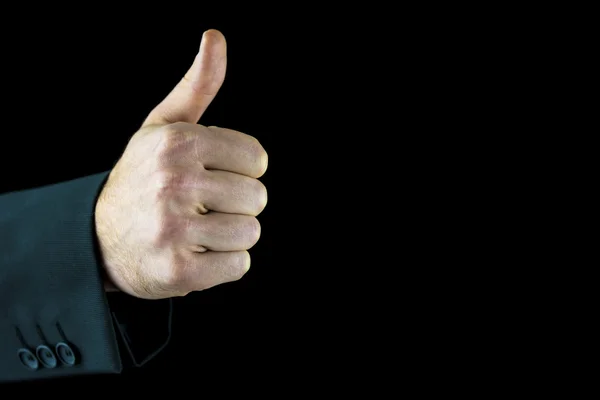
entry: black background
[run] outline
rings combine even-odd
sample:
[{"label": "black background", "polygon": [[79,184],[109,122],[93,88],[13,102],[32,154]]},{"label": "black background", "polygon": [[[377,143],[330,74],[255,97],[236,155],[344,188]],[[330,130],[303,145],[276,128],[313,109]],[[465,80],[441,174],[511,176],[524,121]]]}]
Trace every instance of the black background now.
[{"label": "black background", "polygon": [[[93,392],[67,385],[89,384],[95,393],[117,393],[124,384],[140,389],[169,390],[168,394],[200,396],[206,387],[224,392],[247,387],[247,379],[285,395],[309,386],[321,394],[320,382],[329,382],[334,394],[341,389],[354,391],[377,371],[377,383],[396,373],[412,344],[386,325],[397,325],[421,336],[421,331],[406,322],[412,309],[428,297],[419,280],[410,278],[411,270],[434,274],[424,255],[432,252],[413,244],[426,234],[406,227],[409,218],[425,219],[436,207],[417,212],[424,205],[406,204],[408,197],[427,206],[421,186],[411,190],[411,179],[430,166],[410,139],[435,142],[431,121],[445,121],[427,104],[446,100],[437,95],[436,81],[449,61],[428,59],[431,48],[417,44],[429,29],[408,12],[401,15],[361,3],[354,11],[345,5],[326,13],[320,5],[288,4],[258,6],[255,2],[242,9],[239,4],[165,4],[128,9],[87,2],[83,7],[49,5],[47,10],[39,8],[3,14],[2,35],[3,106],[0,167],[3,172],[0,191],[18,190],[110,170],[150,110],[164,98],[190,67],[205,29],[221,29],[228,41],[228,68],[224,86],[199,123],[236,129],[257,137],[269,154],[269,169],[262,179],[269,191],[269,205],[259,217],[263,237],[251,251],[252,269],[242,280],[176,299],[172,339],[168,348],[143,368],[126,371],[122,375],[73,378],[17,384],[25,391],[35,387],[76,397]],[[368,386],[369,395],[379,387],[378,383]],[[429,229],[429,225],[418,222],[419,229]],[[418,252],[412,260],[405,253]]]},{"label": "black background", "polygon": [[[485,27],[472,26],[470,19],[487,26],[496,12],[480,14],[426,4],[416,13],[409,4],[399,12],[360,3],[354,11],[344,4],[325,16],[324,7],[292,4],[242,8],[229,2],[215,11],[203,3],[191,9],[168,4],[131,12],[85,3],[87,8],[41,9],[2,13],[2,138],[1,145],[2,190],[21,189],[110,169],[148,112],[169,92],[190,65],[204,29],[219,28],[229,40],[229,69],[224,87],[200,123],[241,130],[257,137],[269,153],[269,170],[262,180],[269,188],[269,205],[260,217],[264,236],[252,251],[253,267],[243,280],[176,300],[173,341],[167,350],[145,368],[113,377],[79,378],[72,380],[106,385],[132,383],[153,388],[176,382],[180,389],[215,387],[215,375],[230,383],[218,389],[228,391],[250,376],[273,389],[289,378],[299,384],[287,387],[286,395],[303,385],[342,376],[339,371],[359,372],[357,379],[345,379],[339,388],[354,390],[364,376],[376,370],[378,381],[369,387],[369,395],[385,380],[403,393],[408,371],[429,381],[419,389],[438,385],[429,372],[434,368],[451,377],[474,337],[487,335],[480,326],[463,333],[465,324],[456,317],[466,307],[453,304],[458,292],[465,303],[485,304],[480,295],[470,296],[471,262],[476,265],[476,287],[488,291],[488,283],[477,275],[488,267],[490,252],[480,255],[479,242],[490,241],[480,221],[496,230],[497,224],[488,222],[489,209],[479,213],[480,187],[490,176],[471,178],[467,170],[486,171],[482,162],[472,162],[470,152],[486,158],[497,145],[497,134],[488,149],[481,141],[512,116],[516,89],[507,83],[509,100],[495,108],[506,80],[524,64],[509,53],[510,69],[500,62],[505,54],[487,39]],[[485,308],[467,316],[474,321],[491,313]],[[437,347],[459,353],[440,360]],[[476,352],[491,360],[488,342]],[[476,228],[464,221],[475,208]],[[505,246],[491,252],[492,259],[506,252]],[[505,19],[501,20],[496,33],[506,33]],[[466,374],[458,382],[473,382],[472,374]],[[456,346],[454,333],[467,343]],[[471,364],[486,373],[479,360]],[[519,123],[507,130],[520,133]],[[379,359],[365,363],[364,355]],[[385,324],[400,326],[398,333]]]}]

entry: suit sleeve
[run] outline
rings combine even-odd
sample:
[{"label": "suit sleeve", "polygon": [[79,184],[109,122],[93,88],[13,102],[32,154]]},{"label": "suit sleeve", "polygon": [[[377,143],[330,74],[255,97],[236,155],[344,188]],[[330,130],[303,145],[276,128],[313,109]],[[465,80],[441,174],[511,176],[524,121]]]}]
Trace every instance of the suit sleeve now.
[{"label": "suit sleeve", "polygon": [[[0,381],[16,381],[88,374],[119,373],[135,356],[126,330],[127,314],[137,314],[130,311],[118,318],[118,313],[123,314],[123,308],[148,307],[155,307],[159,304],[137,299],[126,302],[116,300],[112,310],[104,290],[98,256],[93,214],[97,198],[108,173],[106,172],[62,183],[29,190],[0,195]],[[170,324],[170,307],[164,316],[153,315],[153,322],[162,325]],[[137,359],[148,359],[143,355],[138,355]],[[133,361],[133,365],[139,365],[139,361]],[[152,327],[146,322],[145,329]]]}]

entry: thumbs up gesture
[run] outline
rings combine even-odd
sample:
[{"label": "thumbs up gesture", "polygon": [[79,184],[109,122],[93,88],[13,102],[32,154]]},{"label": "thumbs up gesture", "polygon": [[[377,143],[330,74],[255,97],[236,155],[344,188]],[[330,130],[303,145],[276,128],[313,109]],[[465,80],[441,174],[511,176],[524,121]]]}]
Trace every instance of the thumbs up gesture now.
[{"label": "thumbs up gesture", "polygon": [[251,136],[230,129],[201,126],[198,122],[224,82],[226,68],[226,40],[219,31],[211,30],[204,33],[199,51],[190,69],[168,96],[149,114],[139,131],[134,134],[120,159],[110,174],[96,204],[95,223],[103,265],[111,284],[121,291],[140,298],[155,299],[180,296],[241,278],[250,268],[249,249],[258,241],[261,229],[256,216],[266,207],[267,190],[258,179],[266,172],[268,155],[258,141]]}]

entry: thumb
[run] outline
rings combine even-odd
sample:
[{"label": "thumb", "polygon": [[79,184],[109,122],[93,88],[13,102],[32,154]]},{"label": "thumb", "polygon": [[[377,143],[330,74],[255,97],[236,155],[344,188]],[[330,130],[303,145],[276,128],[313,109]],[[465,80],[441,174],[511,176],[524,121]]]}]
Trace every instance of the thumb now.
[{"label": "thumb", "polygon": [[143,123],[142,127],[157,124],[161,125],[178,122],[197,123],[200,118],[218,92],[225,78],[227,60],[226,49],[226,41],[221,32],[212,29],[204,32],[199,51],[192,65],[184,77],[162,102],[154,108]]}]

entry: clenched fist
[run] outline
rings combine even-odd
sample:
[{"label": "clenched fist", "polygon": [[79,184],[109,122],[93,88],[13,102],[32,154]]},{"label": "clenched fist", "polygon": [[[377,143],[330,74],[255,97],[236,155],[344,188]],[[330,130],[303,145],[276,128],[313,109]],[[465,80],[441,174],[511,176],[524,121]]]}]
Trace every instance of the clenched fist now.
[{"label": "clenched fist", "polygon": [[250,268],[249,249],[258,241],[261,229],[256,217],[267,204],[267,191],[258,179],[267,169],[267,154],[258,141],[251,136],[229,129],[202,126],[197,123],[223,83],[226,69],[226,41],[220,32],[211,30],[204,33],[199,51],[190,70],[176,87],[149,115],[138,132],[134,134],[122,156],[110,174],[97,202],[95,218],[97,234],[104,266],[111,283],[122,291],[141,298],[154,299],[179,296],[241,278]]}]

